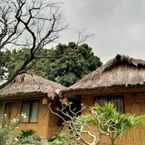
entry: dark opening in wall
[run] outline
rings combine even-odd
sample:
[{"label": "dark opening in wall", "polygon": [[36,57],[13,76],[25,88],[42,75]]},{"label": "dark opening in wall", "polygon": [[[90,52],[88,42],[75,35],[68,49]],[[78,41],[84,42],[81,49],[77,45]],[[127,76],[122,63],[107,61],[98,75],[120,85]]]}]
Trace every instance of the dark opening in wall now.
[{"label": "dark opening in wall", "polygon": [[57,110],[60,116],[63,116],[61,117],[65,119],[63,120],[67,120],[66,121],[71,119],[73,117],[77,116],[81,114],[81,97],[79,96],[73,96],[69,97],[64,97],[64,99],[61,103],[61,105],[58,110]]},{"label": "dark opening in wall", "polygon": [[[77,115],[80,115],[81,111],[80,113],[81,109],[81,100],[80,96],[70,96],[72,97],[68,97],[68,101],[70,102],[70,110],[68,107],[68,112],[72,117],[73,115],[73,113]],[[72,112],[71,113],[71,111],[72,111]]]}]

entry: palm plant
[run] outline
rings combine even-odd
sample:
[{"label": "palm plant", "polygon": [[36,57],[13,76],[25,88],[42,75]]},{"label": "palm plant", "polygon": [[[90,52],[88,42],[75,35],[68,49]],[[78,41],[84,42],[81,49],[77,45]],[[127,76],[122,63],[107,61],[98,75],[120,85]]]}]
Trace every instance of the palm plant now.
[{"label": "palm plant", "polygon": [[124,114],[120,114],[114,106],[113,104],[109,103],[102,106],[100,105],[95,105],[97,106],[93,107],[92,112],[94,116],[94,120],[100,133],[105,135],[109,136],[109,137],[111,141],[111,145],[115,145],[117,139],[120,135],[124,133],[124,131],[128,130],[128,129],[136,126],[145,124],[145,116],[143,115],[136,116],[134,115]]},{"label": "palm plant", "polygon": [[[74,145],[78,144],[85,145],[102,145],[101,140],[99,135],[97,137],[96,132],[95,132],[87,130],[87,125],[88,127],[91,123],[95,124],[97,128],[99,133],[104,135],[109,136],[111,143],[110,145],[117,145],[116,142],[117,138],[130,128],[136,127],[136,126],[145,124],[145,116],[143,115],[136,116],[134,115],[124,114],[120,114],[117,110],[113,104],[109,103],[108,104],[100,105],[96,105],[92,108],[91,109],[91,114],[70,117],[70,119],[65,122],[68,125],[65,125],[64,129],[54,138],[50,140],[49,140],[48,144],[51,145]],[[92,138],[92,142],[88,142],[87,139],[82,137],[83,132]],[[66,116],[70,115],[65,112]]]}]

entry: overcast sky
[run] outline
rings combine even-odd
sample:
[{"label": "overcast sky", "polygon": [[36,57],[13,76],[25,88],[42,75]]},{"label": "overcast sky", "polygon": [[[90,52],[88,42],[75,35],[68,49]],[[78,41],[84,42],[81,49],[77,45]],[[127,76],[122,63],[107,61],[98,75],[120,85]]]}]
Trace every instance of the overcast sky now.
[{"label": "overcast sky", "polygon": [[81,31],[87,34],[93,33],[96,35],[88,40],[88,44],[92,47],[95,54],[99,56],[103,60],[101,61],[106,61],[111,58],[115,56],[117,53],[124,54],[139,58],[145,58],[145,0],[64,0],[63,11],[66,21],[69,25],[69,28],[63,32],[60,40],[65,43],[73,40],[77,40],[78,32]]}]

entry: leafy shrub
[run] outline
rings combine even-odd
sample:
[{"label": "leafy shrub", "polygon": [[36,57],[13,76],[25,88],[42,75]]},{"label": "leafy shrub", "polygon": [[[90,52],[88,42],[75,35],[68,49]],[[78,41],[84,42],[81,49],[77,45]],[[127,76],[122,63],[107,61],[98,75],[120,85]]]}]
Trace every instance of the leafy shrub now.
[{"label": "leafy shrub", "polygon": [[21,130],[20,134],[20,138],[25,138],[30,136],[34,134],[35,132],[31,129],[27,130]]},{"label": "leafy shrub", "polygon": [[18,136],[17,128],[19,123],[19,119],[14,119],[10,120],[8,119],[6,113],[5,115],[1,115],[0,120],[0,145],[16,145],[18,140],[17,136]]},{"label": "leafy shrub", "polygon": [[26,144],[41,145],[41,140],[39,136],[35,134],[32,130],[22,130],[20,133],[17,129],[19,126],[20,120],[19,118],[9,119],[6,114],[5,115],[1,115],[0,118],[0,145],[19,145]]},{"label": "leafy shrub", "polygon": [[41,139],[38,135],[34,134],[28,136],[27,137],[21,138],[20,138],[18,143],[21,144],[28,144],[41,145]]},{"label": "leafy shrub", "polygon": [[[118,137],[124,133],[124,132],[130,128],[140,125],[144,125],[145,123],[145,116],[143,115],[136,116],[134,115],[124,114],[120,114],[114,106],[114,105],[110,103],[108,104],[102,105],[98,105],[98,104],[91,108],[91,113],[87,115],[83,115],[76,117],[77,116],[74,117],[70,120],[65,123],[67,123],[67,127],[64,127],[64,131],[63,129],[56,137],[51,140],[49,140],[48,145],[77,145],[75,144],[88,145],[92,144],[95,145],[102,145],[100,136],[102,134],[110,137],[111,143],[111,145],[116,145],[116,141]],[[92,123],[96,125],[97,130],[100,135],[99,135],[97,136],[96,137],[96,132],[91,132],[85,128],[85,127],[89,125],[91,123]],[[91,143],[89,143],[83,138],[81,137],[82,133],[87,133],[93,139]]]},{"label": "leafy shrub", "polygon": [[109,136],[111,141],[111,145],[115,145],[116,139],[127,130],[130,128],[132,128],[139,125],[145,125],[145,116],[143,115],[136,116],[134,115],[124,114],[120,114],[114,106],[113,104],[109,103],[102,106],[100,105],[96,105],[92,110],[93,113],[92,114],[94,117],[93,121],[95,121],[97,127],[100,133],[105,135]]},{"label": "leafy shrub", "polygon": [[48,145],[74,145],[76,141],[76,137],[75,139],[74,136],[71,134],[73,133],[67,132],[71,130],[69,130],[65,131],[67,130],[63,131],[57,135],[57,136],[53,138],[48,140]]}]

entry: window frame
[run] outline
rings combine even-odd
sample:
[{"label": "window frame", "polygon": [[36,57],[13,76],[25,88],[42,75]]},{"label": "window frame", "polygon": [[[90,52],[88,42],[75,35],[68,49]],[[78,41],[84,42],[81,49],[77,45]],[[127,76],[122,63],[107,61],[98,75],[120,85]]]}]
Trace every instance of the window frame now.
[{"label": "window frame", "polygon": [[11,103],[14,103],[9,101],[5,103],[4,106],[4,114],[6,114],[8,119],[11,119],[11,112],[9,108],[9,105],[10,107]]},{"label": "window frame", "polygon": [[[21,102],[21,107],[20,114],[22,114],[23,108],[23,107],[25,103],[30,105],[29,113],[28,120],[29,121],[25,121],[21,120],[21,123],[31,123],[31,124],[35,123],[33,124],[38,123],[39,117],[39,110],[40,104],[40,100],[29,100],[31,101],[27,100],[25,100]],[[32,104],[37,102],[38,104],[37,115],[37,119],[36,120],[38,121],[31,121],[31,117],[32,111],[33,110],[32,107],[33,105]]]},{"label": "window frame", "polygon": [[[122,108],[122,111],[118,111],[118,109],[116,110],[120,113],[125,113],[125,105],[124,96],[122,95],[106,95],[104,96],[96,96],[95,99],[95,103],[98,103],[99,105],[97,98],[100,97],[101,99],[101,97],[105,100],[104,103],[110,103],[108,102],[113,103],[112,101],[113,99],[112,100],[108,98],[119,97],[121,99],[122,105],[121,104]],[[105,96],[107,99],[106,101],[104,98]],[[100,103],[100,105],[101,105],[101,104]],[[102,103],[102,105],[103,105],[103,104]],[[116,106],[115,105],[115,107],[116,107]]]}]

